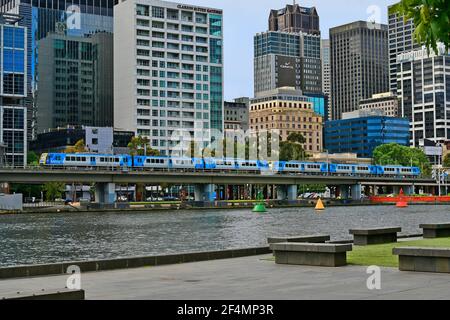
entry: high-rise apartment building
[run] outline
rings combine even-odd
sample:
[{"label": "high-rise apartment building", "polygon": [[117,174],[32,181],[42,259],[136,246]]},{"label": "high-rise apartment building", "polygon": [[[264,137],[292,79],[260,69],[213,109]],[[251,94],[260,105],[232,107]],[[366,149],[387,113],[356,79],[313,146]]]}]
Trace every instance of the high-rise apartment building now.
[{"label": "high-rise apartment building", "polygon": [[333,120],[341,119],[342,113],[357,110],[360,100],[369,98],[376,93],[385,92],[389,90],[388,50],[388,30],[387,25],[378,24],[362,21],[358,21],[352,23],[330,29],[331,73],[331,86],[332,106],[331,114]]},{"label": "high-rise apartment building", "polygon": [[394,6],[389,6],[388,11],[389,51],[389,63],[390,91],[396,94],[397,88],[397,55],[419,49],[420,49],[420,45],[418,45],[414,39],[414,25],[412,19],[408,19],[405,21],[404,17],[397,14],[394,10]]},{"label": "high-rise apartment building", "polygon": [[27,32],[26,28],[18,26],[21,17],[12,15],[0,15],[0,57],[2,57],[0,65],[0,160],[0,164],[5,164],[11,166],[22,166],[26,164],[27,160],[27,114],[24,100],[27,95]]},{"label": "high-rise apartment building", "polygon": [[291,133],[299,133],[303,135],[306,141],[303,147],[306,152],[311,153],[319,153],[322,151],[323,139],[322,130],[323,132],[323,117],[313,111],[313,103],[309,101],[308,97],[303,96],[302,92],[293,88],[279,88],[266,93],[250,101],[250,109],[249,124],[252,131],[256,132],[277,130],[279,132],[281,141],[286,141]]},{"label": "high-rise apartment building", "polygon": [[302,7],[294,3],[294,5],[288,5],[284,8],[279,10],[271,10],[269,17],[269,31],[276,31],[296,33],[301,32],[312,34],[320,35],[319,17],[315,7],[310,8]]},{"label": "high-rise apartment building", "polygon": [[222,10],[155,0],[125,0],[114,6],[114,46],[115,76],[114,89],[115,127],[131,131],[150,138],[152,147],[164,154],[169,154],[176,144],[177,138],[188,133],[205,146],[209,143],[211,130],[223,131],[223,21]]},{"label": "high-rise apartment building", "polygon": [[[39,83],[55,82],[55,75],[51,72],[38,74],[38,64],[42,60],[39,56],[39,46],[41,40],[55,33],[83,38],[99,32],[113,32],[113,12],[114,0],[95,1],[91,0],[84,2],[50,0],[46,1],[28,0],[5,0],[0,3],[0,12],[19,14],[22,18],[18,25],[24,26],[28,29],[27,42],[27,66],[28,80],[27,96],[25,100],[28,116],[29,129],[33,128],[33,132],[29,131],[29,139],[36,134],[36,114],[45,112],[46,106],[42,110],[33,96],[38,96]],[[112,88],[110,85],[106,94],[111,96],[104,101],[109,101],[110,107],[109,112],[100,112],[107,122],[112,122]],[[112,73],[112,63],[108,68],[98,85],[105,81]],[[57,66],[53,65],[51,69],[55,70]],[[39,118],[46,117],[52,115],[44,115]]]},{"label": "high-rise apartment building", "polygon": [[439,46],[439,55],[436,55],[432,50],[429,56],[426,48],[401,54],[397,58],[397,90],[400,101],[400,108],[402,116],[410,120],[410,126],[411,144],[416,147],[420,147],[420,142],[426,139],[438,143],[446,141],[450,139],[450,57],[444,46]]},{"label": "high-rise apartment building", "polygon": [[37,97],[37,104],[39,108],[37,115],[37,134],[47,131],[52,128],[58,128],[70,126],[97,126],[112,127],[113,99],[111,92],[113,85],[113,76],[112,72],[113,58],[113,37],[111,33],[99,32],[87,37],[68,36],[64,34],[50,34],[40,41],[38,74],[43,76],[46,81],[42,81],[39,85],[39,91]]}]

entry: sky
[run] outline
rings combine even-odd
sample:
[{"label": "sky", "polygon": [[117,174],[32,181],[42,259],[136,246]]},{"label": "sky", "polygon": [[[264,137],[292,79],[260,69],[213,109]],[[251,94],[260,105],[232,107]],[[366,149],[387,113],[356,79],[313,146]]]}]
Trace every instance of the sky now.
[{"label": "sky", "polygon": [[[222,9],[224,13],[224,61],[225,77],[224,82],[225,88],[224,92],[225,100],[231,101],[235,98],[244,96],[253,97],[253,38],[256,33],[267,31],[268,27],[268,17],[271,9],[279,9],[284,8],[286,4],[292,4],[293,0],[173,0],[176,2]],[[320,26],[323,39],[328,39],[329,28],[359,20],[367,20],[375,14],[377,15],[376,22],[387,23],[387,6],[397,2],[397,0],[297,0],[298,4],[305,7],[316,7],[320,18]],[[372,10],[373,6],[379,9]]]}]

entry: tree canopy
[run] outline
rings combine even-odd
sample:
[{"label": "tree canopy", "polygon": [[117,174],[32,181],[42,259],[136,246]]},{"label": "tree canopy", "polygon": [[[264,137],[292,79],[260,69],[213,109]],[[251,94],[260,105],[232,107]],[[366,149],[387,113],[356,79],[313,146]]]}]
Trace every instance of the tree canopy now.
[{"label": "tree canopy", "polygon": [[87,149],[85,145],[84,139],[80,139],[82,140],[77,141],[75,145],[74,146],[70,146],[66,148],[65,153],[80,153],[87,152]]},{"label": "tree canopy", "polygon": [[287,140],[280,143],[280,161],[289,161],[304,160],[308,158],[308,156],[302,145],[306,142],[306,139],[299,133],[294,132],[289,135]]},{"label": "tree canopy", "polygon": [[393,11],[405,17],[405,19],[412,19],[415,27],[414,35],[417,42],[418,43],[427,47],[429,52],[432,48],[437,55],[438,51],[438,42],[443,43],[448,50],[450,43],[450,0],[402,0],[391,8]]},{"label": "tree canopy", "polygon": [[411,166],[419,167],[424,175],[429,175],[431,172],[431,165],[429,159],[421,149],[408,147],[397,144],[384,144],[376,148],[373,153],[373,157],[376,164],[381,165],[390,165]]},{"label": "tree canopy", "polygon": [[61,198],[63,193],[65,190],[65,185],[64,183],[54,182],[45,183],[42,190],[44,191],[46,200],[49,201],[53,201],[56,199]]},{"label": "tree canopy", "polygon": [[39,165],[39,156],[33,151],[29,151],[27,154],[27,164],[30,165],[36,166]]},{"label": "tree canopy", "polygon": [[128,147],[130,150],[130,154],[134,156],[145,156],[143,155],[150,156],[159,156],[160,154],[159,150],[152,149],[150,145],[150,141],[147,137],[137,136],[138,137],[133,137],[128,145]]}]

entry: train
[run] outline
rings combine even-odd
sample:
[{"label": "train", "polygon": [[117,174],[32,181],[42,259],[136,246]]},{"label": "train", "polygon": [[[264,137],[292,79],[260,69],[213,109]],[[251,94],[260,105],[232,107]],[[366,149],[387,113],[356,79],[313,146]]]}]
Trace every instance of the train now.
[{"label": "train", "polygon": [[103,168],[123,170],[127,169],[152,171],[157,170],[170,170],[174,171],[179,170],[205,170],[225,172],[230,171],[256,172],[259,173],[296,174],[329,175],[374,176],[413,177],[417,177],[421,175],[421,170],[417,167],[409,167],[389,165],[390,166],[362,164],[344,164],[297,161],[275,161],[234,159],[198,158],[156,156],[144,156],[97,154],[87,154],[43,153],[40,158],[39,164],[44,167],[63,168],[78,169],[76,168],[92,169]]}]

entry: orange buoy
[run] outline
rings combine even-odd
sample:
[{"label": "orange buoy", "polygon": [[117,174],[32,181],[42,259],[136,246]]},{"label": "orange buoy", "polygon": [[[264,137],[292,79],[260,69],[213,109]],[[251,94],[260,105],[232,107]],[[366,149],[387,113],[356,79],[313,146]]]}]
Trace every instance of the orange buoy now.
[{"label": "orange buoy", "polygon": [[325,207],[321,199],[319,198],[315,208],[315,210],[320,211],[326,210],[325,209]]},{"label": "orange buoy", "polygon": [[396,205],[397,208],[406,208],[408,207],[408,203],[404,200],[404,194],[403,189],[400,189],[399,200]]}]

